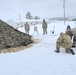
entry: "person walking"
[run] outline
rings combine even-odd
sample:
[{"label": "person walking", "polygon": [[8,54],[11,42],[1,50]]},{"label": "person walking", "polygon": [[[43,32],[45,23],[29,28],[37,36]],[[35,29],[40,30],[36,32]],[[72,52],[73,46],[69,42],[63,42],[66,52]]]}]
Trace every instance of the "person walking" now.
[{"label": "person walking", "polygon": [[42,24],[43,31],[43,35],[46,34],[47,34],[47,23],[44,18]]},{"label": "person walking", "polygon": [[27,21],[25,24],[25,30],[26,34],[29,34],[30,28],[29,24],[28,23]]}]

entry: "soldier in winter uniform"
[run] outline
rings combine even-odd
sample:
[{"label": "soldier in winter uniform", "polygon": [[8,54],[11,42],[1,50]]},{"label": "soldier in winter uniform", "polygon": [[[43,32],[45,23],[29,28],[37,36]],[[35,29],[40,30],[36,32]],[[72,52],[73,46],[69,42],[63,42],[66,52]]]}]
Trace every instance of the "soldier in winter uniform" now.
[{"label": "soldier in winter uniform", "polygon": [[29,34],[30,27],[27,21],[25,25],[25,30],[26,34]]},{"label": "soldier in winter uniform", "polygon": [[60,51],[60,47],[61,47],[65,48],[66,52],[66,53],[70,53],[75,54],[71,48],[72,46],[72,42],[70,36],[66,34],[61,32],[59,38],[57,40],[56,44],[56,48],[55,52],[59,53]]},{"label": "soldier in winter uniform", "polygon": [[43,29],[43,35],[46,34],[47,34],[47,22],[43,19],[42,27]]}]

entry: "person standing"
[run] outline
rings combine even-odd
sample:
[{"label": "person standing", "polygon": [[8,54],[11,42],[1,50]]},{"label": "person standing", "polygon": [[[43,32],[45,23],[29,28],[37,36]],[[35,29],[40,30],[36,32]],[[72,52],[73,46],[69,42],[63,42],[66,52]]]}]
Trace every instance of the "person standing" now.
[{"label": "person standing", "polygon": [[29,24],[28,23],[27,21],[25,24],[25,30],[26,34],[29,34],[30,28]]},{"label": "person standing", "polygon": [[43,19],[42,27],[43,29],[43,35],[46,34],[47,34],[47,22]]}]

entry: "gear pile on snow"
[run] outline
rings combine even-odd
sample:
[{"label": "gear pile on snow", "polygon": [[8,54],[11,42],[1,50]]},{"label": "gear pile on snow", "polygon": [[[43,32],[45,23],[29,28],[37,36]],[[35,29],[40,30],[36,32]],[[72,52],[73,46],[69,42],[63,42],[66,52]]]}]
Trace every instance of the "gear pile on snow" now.
[{"label": "gear pile on snow", "polygon": [[0,21],[0,50],[8,48],[18,47],[21,46],[25,46],[32,43],[34,42],[31,40],[31,35],[26,34],[19,31],[15,29],[6,23],[1,20]]}]

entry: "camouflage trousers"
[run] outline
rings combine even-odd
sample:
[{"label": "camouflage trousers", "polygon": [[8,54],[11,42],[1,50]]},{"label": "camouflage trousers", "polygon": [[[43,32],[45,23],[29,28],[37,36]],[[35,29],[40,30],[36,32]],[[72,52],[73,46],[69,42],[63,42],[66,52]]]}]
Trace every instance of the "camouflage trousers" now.
[{"label": "camouflage trousers", "polygon": [[71,51],[70,52],[72,45],[72,44],[61,43],[57,42],[56,45],[56,50],[59,51],[60,51],[60,47],[61,47],[65,48],[66,52],[66,53],[70,53]]}]

